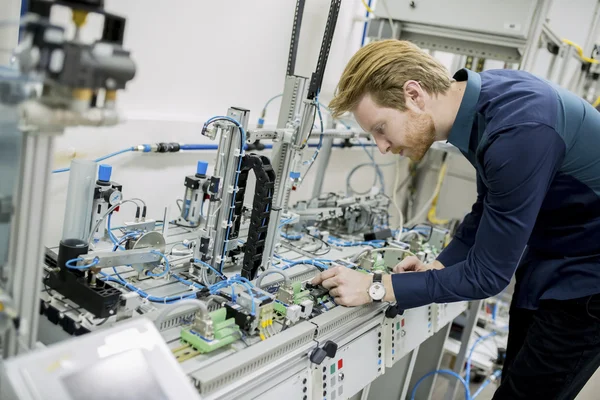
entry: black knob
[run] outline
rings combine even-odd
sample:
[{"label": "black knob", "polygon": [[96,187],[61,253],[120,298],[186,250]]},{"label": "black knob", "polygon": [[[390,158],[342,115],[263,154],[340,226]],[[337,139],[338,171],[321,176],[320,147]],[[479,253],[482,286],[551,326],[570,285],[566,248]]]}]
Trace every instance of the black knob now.
[{"label": "black knob", "polygon": [[385,312],[385,316],[392,319],[396,317],[398,315],[402,315],[404,314],[404,310],[399,310],[397,306],[398,305],[390,305],[386,310]]},{"label": "black knob", "polygon": [[323,346],[323,348],[326,352],[328,357],[332,358],[336,355],[338,347],[337,344],[332,341],[327,340]]},{"label": "black knob", "polygon": [[327,356],[327,352],[323,349],[319,347],[315,347],[317,348],[313,349],[309,357],[311,362],[315,364],[320,365]]},{"label": "black knob", "polygon": [[[312,350],[309,358],[311,362],[320,365],[327,356],[331,358],[335,357],[337,350],[337,344],[331,341],[326,341],[322,347],[317,347]],[[323,370],[324,374],[326,371],[326,367],[324,367]]]}]

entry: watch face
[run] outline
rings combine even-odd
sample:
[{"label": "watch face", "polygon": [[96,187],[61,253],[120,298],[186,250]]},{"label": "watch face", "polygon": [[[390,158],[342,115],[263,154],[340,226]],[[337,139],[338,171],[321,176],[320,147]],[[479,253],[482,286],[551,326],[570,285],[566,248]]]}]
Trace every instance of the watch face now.
[{"label": "watch face", "polygon": [[384,298],[385,294],[385,288],[383,284],[377,283],[375,283],[371,285],[369,289],[369,293],[370,297],[374,300],[381,300]]}]

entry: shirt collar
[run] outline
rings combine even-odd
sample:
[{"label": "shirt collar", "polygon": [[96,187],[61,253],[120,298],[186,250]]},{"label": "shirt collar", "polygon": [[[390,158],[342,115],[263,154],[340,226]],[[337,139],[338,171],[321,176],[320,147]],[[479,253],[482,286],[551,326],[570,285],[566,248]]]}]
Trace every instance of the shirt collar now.
[{"label": "shirt collar", "polygon": [[481,89],[481,76],[477,73],[464,68],[455,73],[453,78],[457,81],[467,81],[466,88],[456,118],[449,135],[448,142],[455,146],[465,154],[469,152],[469,142],[473,126],[473,122],[476,112],[476,107],[479,97]]}]

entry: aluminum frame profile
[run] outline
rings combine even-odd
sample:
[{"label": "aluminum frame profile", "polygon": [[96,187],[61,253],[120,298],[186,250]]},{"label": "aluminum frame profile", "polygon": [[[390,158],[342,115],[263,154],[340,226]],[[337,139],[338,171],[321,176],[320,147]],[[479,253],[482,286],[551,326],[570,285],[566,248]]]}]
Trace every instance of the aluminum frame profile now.
[{"label": "aluminum frame profile", "polygon": [[303,322],[262,342],[258,343],[235,354],[236,365],[232,367],[232,362],[228,357],[218,361],[205,368],[200,369],[189,374],[201,395],[207,395],[235,382],[239,379],[266,366],[272,368],[277,365],[272,362],[277,359],[281,362],[285,362],[285,357],[290,358],[300,354],[299,350],[312,343],[315,333],[315,326],[309,322]]}]

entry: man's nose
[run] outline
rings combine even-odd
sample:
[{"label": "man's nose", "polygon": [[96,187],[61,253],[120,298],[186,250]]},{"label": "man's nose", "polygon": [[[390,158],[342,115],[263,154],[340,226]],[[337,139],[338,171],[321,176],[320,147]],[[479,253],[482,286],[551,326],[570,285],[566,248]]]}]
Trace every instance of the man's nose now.
[{"label": "man's nose", "polygon": [[386,141],[382,140],[376,140],[376,143],[379,150],[382,154],[386,154],[390,149],[390,147]]}]

